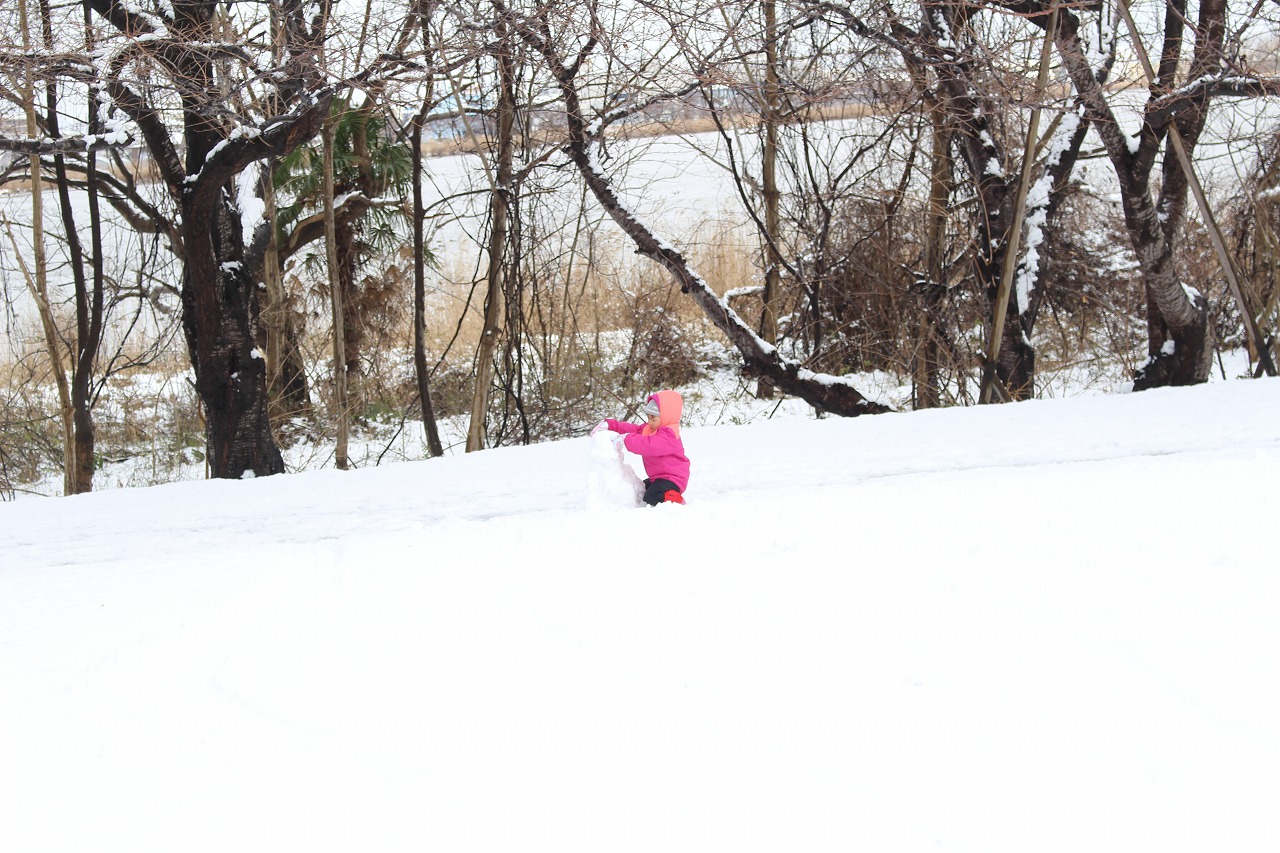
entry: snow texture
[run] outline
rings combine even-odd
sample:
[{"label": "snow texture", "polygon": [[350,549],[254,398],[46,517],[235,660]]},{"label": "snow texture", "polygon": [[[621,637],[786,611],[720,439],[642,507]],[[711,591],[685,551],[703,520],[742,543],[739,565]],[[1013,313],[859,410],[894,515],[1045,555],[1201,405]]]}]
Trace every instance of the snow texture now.
[{"label": "snow texture", "polygon": [[1045,173],[1030,186],[1025,204],[1026,210],[1025,220],[1027,231],[1024,257],[1018,271],[1015,286],[1019,314],[1024,314],[1029,310],[1031,295],[1040,273],[1040,251],[1045,239],[1044,229],[1047,223],[1047,216],[1053,180],[1050,170],[1057,165],[1070,146],[1071,140],[1078,128],[1083,110],[1082,105],[1077,111],[1065,113],[1054,136],[1050,142],[1044,165]]},{"label": "snow texture", "polygon": [[241,222],[243,244],[247,246],[252,244],[254,232],[266,219],[266,202],[259,194],[258,187],[261,179],[262,161],[257,161],[248,165],[236,178],[236,200]]},{"label": "snow texture", "polygon": [[643,483],[626,459],[632,455],[614,444],[613,440],[618,434],[606,430],[588,437],[589,449],[585,494],[587,507],[593,509],[603,509],[611,507],[636,507],[640,505],[643,493]]},{"label": "snow texture", "polygon": [[0,839],[22,853],[206,851],[519,851],[523,853],[880,851],[1177,853],[1280,850],[1280,641],[1280,574],[1274,570],[1274,491],[1280,479],[1280,381],[1271,380],[852,419],[791,419],[683,430],[693,469],[689,505],[665,511],[594,500],[584,467],[605,462],[602,445],[580,438],[370,469],[183,484],[0,504]]}]

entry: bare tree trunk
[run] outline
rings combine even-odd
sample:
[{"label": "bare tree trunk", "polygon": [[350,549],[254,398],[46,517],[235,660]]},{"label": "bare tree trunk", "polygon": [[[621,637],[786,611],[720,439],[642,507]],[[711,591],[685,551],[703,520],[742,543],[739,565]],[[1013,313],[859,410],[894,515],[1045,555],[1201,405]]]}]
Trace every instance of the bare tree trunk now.
[{"label": "bare tree trunk", "polygon": [[[262,192],[269,231],[263,255],[263,276],[265,304],[262,315],[265,332],[269,416],[272,423],[276,425],[310,410],[311,406],[306,374],[298,341],[299,337],[283,279],[277,200],[274,177],[277,158],[270,158],[263,167]],[[272,16],[273,58],[276,63],[282,63],[287,55],[285,43],[285,20],[279,16]]]},{"label": "bare tree trunk", "polygon": [[[1184,288],[1174,261],[1174,246],[1169,239],[1173,230],[1162,221],[1167,218],[1153,198],[1150,178],[1160,141],[1150,124],[1142,130],[1137,151],[1130,150],[1130,141],[1118,121],[1087,57],[1089,53],[1079,34],[1080,20],[1068,9],[1062,9],[1054,36],[1058,53],[1108,154],[1118,181],[1127,230],[1147,288],[1149,312],[1152,323],[1149,345],[1150,360],[1135,379],[1135,390],[1161,386],[1194,384],[1207,381],[1212,354],[1207,301],[1203,295]],[[1174,43],[1181,41],[1170,31],[1165,51],[1170,69],[1178,65]],[[1048,22],[1049,7],[1036,2],[1037,21]],[[1029,11],[1025,5],[1018,5],[1022,11]],[[1162,72],[1160,79],[1170,79]]]},{"label": "bare tree trunk", "polygon": [[265,304],[262,313],[266,341],[270,418],[276,425],[311,410],[311,402],[305,365],[302,359],[298,327],[292,310],[281,267],[280,243],[277,222],[278,210],[271,169],[264,169],[263,194],[266,218],[271,229],[263,255],[263,276]]},{"label": "bare tree trunk", "polygon": [[[1005,354],[1001,343],[1006,333],[1005,326],[1008,318],[1011,333],[1017,335],[1020,345],[1009,348],[1018,360],[1004,365],[1006,376],[1025,382],[1008,386],[1012,393],[1022,400],[1033,395],[1034,362],[1035,352],[1027,342],[1021,322],[1021,306],[1012,286],[1026,209],[1025,204],[1031,180],[1041,112],[1040,97],[1048,82],[1052,49],[1052,38],[1058,19],[1058,6],[1051,14],[1041,51],[1034,102],[1026,135],[1010,226],[1004,241],[1005,249],[991,335],[980,395],[981,402],[991,402],[995,392],[996,367]],[[1013,316],[1007,318],[1006,311]]]},{"label": "bare tree trunk", "polygon": [[947,212],[951,192],[952,162],[950,151],[950,137],[944,120],[935,111],[931,111],[932,143],[930,174],[930,190],[926,215],[924,257],[924,278],[920,285],[916,350],[913,376],[916,409],[933,408],[941,405],[939,357],[940,350],[938,313],[945,291],[943,279],[946,250]]},{"label": "bare tree trunk", "polygon": [[922,33],[930,53],[937,61],[932,65],[936,78],[936,97],[951,126],[960,161],[964,162],[977,202],[973,224],[979,238],[974,267],[978,285],[984,293],[992,337],[999,349],[984,360],[984,388],[997,376],[1012,399],[1030,397],[1034,378],[1034,351],[1018,327],[1019,311],[1008,309],[1013,294],[1001,288],[1001,276],[1006,264],[1012,229],[1021,229],[1022,223],[1013,219],[1014,191],[1004,173],[1004,147],[993,124],[992,99],[984,95],[984,85],[973,80],[972,63],[957,57],[955,52],[970,53],[969,11],[950,0],[922,0]]},{"label": "bare tree trunk", "polygon": [[422,188],[422,134],[423,114],[414,118],[411,141],[413,208],[412,222],[414,253],[414,341],[413,348],[415,372],[429,457],[438,457],[444,455],[431,397],[425,349],[426,335],[425,310],[426,295],[425,286],[425,243],[422,223],[425,215]]},{"label": "bare tree trunk", "polygon": [[349,415],[347,397],[347,369],[345,351],[344,301],[339,264],[336,225],[334,211],[334,123],[331,117],[322,128],[323,168],[324,221],[327,263],[332,311],[333,374],[335,415],[337,420],[337,436],[335,450],[335,466],[341,470],[348,469]]},{"label": "bare tree trunk", "polygon": [[[762,155],[762,187],[765,211],[766,244],[764,285],[760,332],[761,339],[771,346],[777,344],[777,303],[780,293],[782,263],[778,243],[781,238],[780,193],[777,182],[778,126],[781,119],[777,16],[775,0],[763,0],[766,63],[764,91],[765,112],[765,137]],[[757,396],[762,399],[772,399],[775,390],[766,376],[758,381]]]},{"label": "bare tree trunk", "polygon": [[[58,391],[63,444],[64,494],[76,494],[76,480],[74,412],[60,350],[61,345],[48,294],[47,261],[44,234],[44,218],[42,166],[39,154],[30,156],[30,180],[32,200],[32,238],[34,271],[26,276],[40,315],[46,346]],[[39,130],[35,106],[35,81],[29,77],[25,81],[25,94],[27,134],[30,139],[38,138]],[[30,52],[34,47],[26,0],[19,0],[20,27],[23,34],[24,48]],[[22,256],[15,243],[15,253],[21,261]]]},{"label": "bare tree trunk", "polygon": [[[76,318],[76,344],[70,355],[71,382],[70,386],[73,432],[72,436],[74,468],[69,481],[73,493],[82,493],[92,491],[94,473],[95,429],[91,407],[91,383],[101,339],[103,304],[103,279],[101,251],[101,227],[96,176],[96,151],[90,149],[86,155],[86,178],[89,206],[93,277],[92,289],[87,282],[84,261],[85,255],[70,196],[70,183],[64,155],[59,152],[53,156],[57,190],[74,286]],[[46,130],[51,137],[60,138],[57,83],[52,79],[46,83]],[[53,51],[53,32],[51,10],[48,0],[40,0],[39,5],[43,39],[47,50]],[[90,136],[100,129],[101,122],[97,112],[97,91],[91,86],[88,91],[88,119]],[[92,54],[92,35],[88,8],[84,9],[86,46]]]},{"label": "bare tree trunk", "polygon": [[487,412],[493,378],[495,354],[503,334],[506,311],[505,298],[505,249],[508,235],[509,199],[513,174],[515,98],[514,61],[509,49],[511,40],[507,25],[501,12],[498,17],[496,58],[499,70],[499,99],[497,115],[498,146],[496,168],[496,184],[491,188],[490,229],[488,252],[487,290],[484,324],[476,356],[476,375],[466,447],[468,453],[485,447]]},{"label": "bare tree trunk", "polygon": [[278,210],[272,174],[274,164],[267,164],[262,185],[265,214],[271,230],[264,253],[263,276],[265,304],[262,309],[262,319],[265,330],[265,348],[270,417],[273,423],[287,419],[289,407],[284,404],[284,393],[282,383],[285,344],[284,339],[284,315],[287,310],[280,265],[278,231],[276,225]]},{"label": "bare tree trunk", "polygon": [[[86,492],[92,490],[95,467],[96,427],[92,411],[91,382],[102,340],[105,284],[102,231],[97,174],[97,153],[91,149],[87,154],[87,169],[86,176],[89,213],[92,285],[87,295],[82,285],[83,276],[77,279],[77,316],[79,343],[73,376],[73,405],[75,410],[77,482],[77,491]],[[98,92],[91,86],[87,105],[89,134],[94,135],[101,133]],[[93,35],[90,9],[85,5],[83,12],[86,46],[92,51]],[[64,202],[69,211],[70,205]]]}]

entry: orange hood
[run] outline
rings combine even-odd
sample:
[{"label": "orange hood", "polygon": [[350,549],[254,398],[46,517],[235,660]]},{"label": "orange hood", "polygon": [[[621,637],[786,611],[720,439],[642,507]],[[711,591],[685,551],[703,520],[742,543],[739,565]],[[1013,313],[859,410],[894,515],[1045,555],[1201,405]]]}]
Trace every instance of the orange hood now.
[{"label": "orange hood", "polygon": [[[680,429],[679,423],[682,416],[683,402],[681,395],[672,390],[664,390],[651,395],[649,399],[656,400],[659,410],[659,428],[666,426],[672,428],[679,437]],[[654,431],[646,424],[642,431],[646,435],[651,435]]]}]

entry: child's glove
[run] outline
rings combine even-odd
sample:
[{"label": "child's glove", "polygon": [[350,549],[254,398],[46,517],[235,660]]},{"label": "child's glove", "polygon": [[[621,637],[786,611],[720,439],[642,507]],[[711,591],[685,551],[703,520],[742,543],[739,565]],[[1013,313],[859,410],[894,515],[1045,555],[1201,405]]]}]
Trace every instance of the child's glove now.
[{"label": "child's glove", "polygon": [[608,430],[609,428],[607,421],[602,420],[593,427],[590,432],[590,435],[593,436],[602,431]]}]

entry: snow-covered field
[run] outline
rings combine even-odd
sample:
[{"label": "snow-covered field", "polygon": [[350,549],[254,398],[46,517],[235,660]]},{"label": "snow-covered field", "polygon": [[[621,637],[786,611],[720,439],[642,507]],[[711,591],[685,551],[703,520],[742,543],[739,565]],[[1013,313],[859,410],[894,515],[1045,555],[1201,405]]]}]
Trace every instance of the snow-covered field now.
[{"label": "snow-covered field", "polygon": [[243,482],[201,482],[0,505],[0,846],[11,851],[487,851],[553,853],[818,851],[1145,852],[1280,850],[1280,577],[1275,568],[1276,487],[1280,480],[1280,380],[1261,381],[845,420],[794,417],[742,426],[688,427],[684,436],[694,468],[686,507],[623,508],[598,487],[588,438],[350,472],[322,471]]}]

